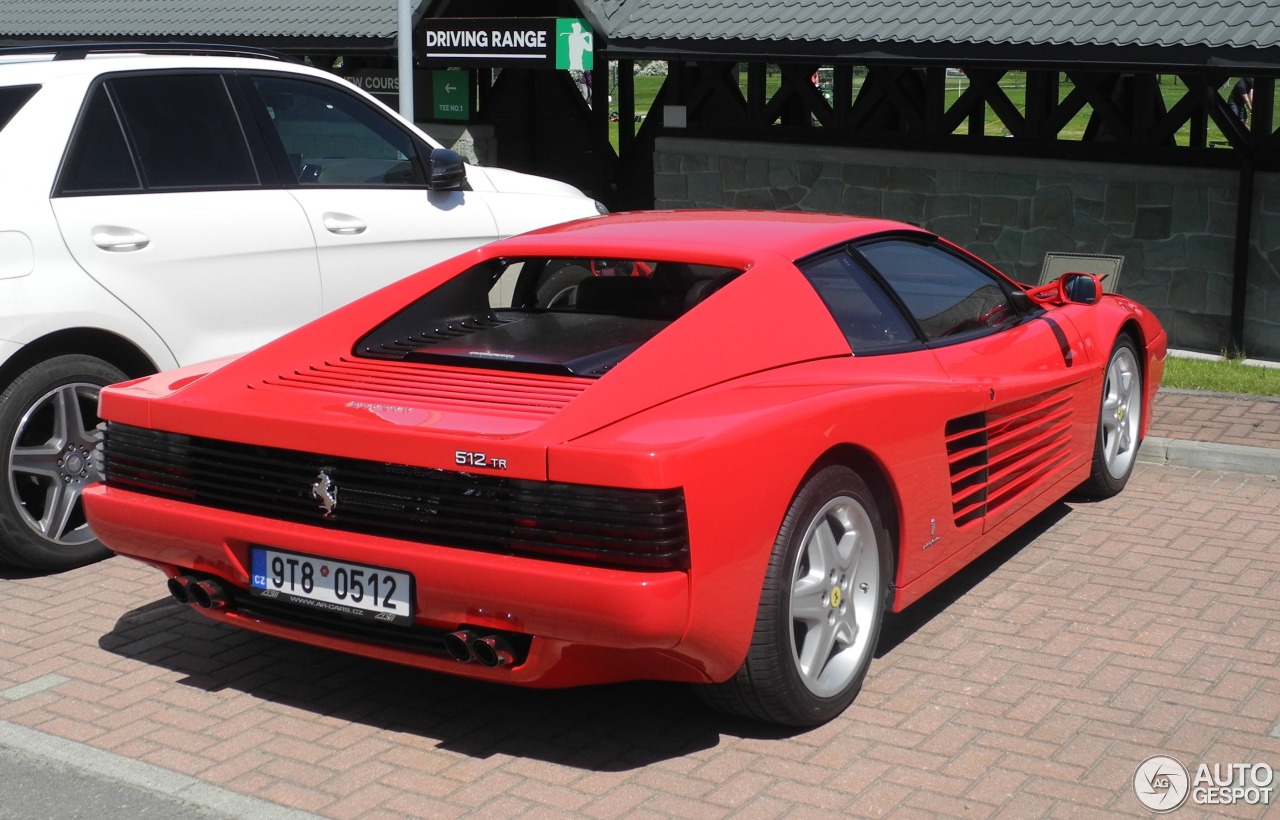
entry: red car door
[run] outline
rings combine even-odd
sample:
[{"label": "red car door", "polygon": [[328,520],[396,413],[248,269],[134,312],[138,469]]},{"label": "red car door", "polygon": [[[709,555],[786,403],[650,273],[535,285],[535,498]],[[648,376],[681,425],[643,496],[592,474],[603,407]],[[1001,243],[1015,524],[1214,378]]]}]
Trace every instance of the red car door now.
[{"label": "red car door", "polygon": [[945,244],[912,237],[894,237],[863,244],[858,249],[900,299],[951,380],[950,411],[940,442],[946,448],[954,522],[958,528],[990,532],[1037,496],[1053,487],[1065,472],[1081,466],[1090,457],[1095,409],[1092,372],[1081,351],[1079,334],[1069,320],[1050,311],[1023,309],[1012,297],[1012,287],[978,261]]}]

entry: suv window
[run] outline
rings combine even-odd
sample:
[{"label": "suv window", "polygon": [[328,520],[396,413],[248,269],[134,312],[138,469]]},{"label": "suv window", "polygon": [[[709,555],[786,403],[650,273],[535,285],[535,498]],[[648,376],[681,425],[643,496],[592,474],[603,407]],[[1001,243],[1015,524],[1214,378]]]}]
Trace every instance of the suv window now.
[{"label": "suv window", "polygon": [[345,186],[424,185],[425,180],[413,137],[362,99],[330,85],[285,77],[258,75],[252,79],[289,159],[295,179],[303,185]]},{"label": "suv window", "polygon": [[[59,193],[104,193],[140,187],[136,173],[141,172],[141,186],[150,190],[223,188],[257,186],[259,179],[237,116],[222,76],[213,73],[136,75],[110,78],[95,89],[78,125],[59,183]],[[127,147],[131,144],[139,166],[136,172]]]},{"label": "suv window", "polygon": [[859,245],[858,250],[882,276],[912,314],[928,340],[934,340],[1011,324],[1020,318],[1005,289],[993,275],[942,247],[904,239],[885,239]]},{"label": "suv window", "polygon": [[30,85],[27,86],[0,87],[0,131],[7,123],[38,90],[38,86]]},{"label": "suv window", "polygon": [[109,193],[139,191],[142,187],[138,173],[124,137],[123,131],[105,86],[99,85],[92,94],[78,124],[62,170],[57,189],[59,194]]},{"label": "suv window", "polygon": [[118,104],[130,137],[139,157],[147,188],[240,187],[258,185],[258,177],[236,114],[222,77],[216,74],[134,76],[113,79],[107,83]]}]

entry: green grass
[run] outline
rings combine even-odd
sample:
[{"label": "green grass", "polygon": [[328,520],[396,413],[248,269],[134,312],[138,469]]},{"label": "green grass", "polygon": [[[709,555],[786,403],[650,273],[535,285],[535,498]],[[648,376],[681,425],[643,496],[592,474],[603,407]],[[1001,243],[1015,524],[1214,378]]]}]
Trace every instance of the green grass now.
[{"label": "green grass", "polygon": [[1280,396],[1280,368],[1246,365],[1237,360],[1205,360],[1169,357],[1166,362],[1166,367],[1162,383],[1163,387],[1249,395]]},{"label": "green grass", "polygon": [[[647,114],[665,78],[660,76],[635,76],[634,81],[636,113]],[[1014,106],[1025,111],[1025,91],[1023,72],[1009,72],[1000,83]],[[1161,88],[1167,107],[1171,108],[1185,93],[1185,85],[1175,75],[1160,75]],[[1087,106],[1060,133],[1060,139],[1073,140],[1082,139],[1091,111]],[[951,106],[968,84],[964,77],[947,77],[946,105]],[[989,136],[1007,136],[1007,128],[989,108],[986,113],[984,133]],[[1207,137],[1210,145],[1221,144],[1224,138],[1215,124],[1210,120]],[[775,70],[766,77],[767,94],[772,95],[780,85],[780,76]],[[1186,123],[1174,137],[1179,145],[1189,145],[1190,125]],[[610,139],[616,151],[618,143],[618,123],[610,123]],[[1073,89],[1068,82],[1064,82],[1060,91],[1060,98],[1064,98]],[[746,75],[743,71],[741,80],[745,96]],[[855,93],[863,77],[855,77]],[[614,106],[616,111],[617,100],[615,95]],[[1280,87],[1276,93],[1280,99]]]}]

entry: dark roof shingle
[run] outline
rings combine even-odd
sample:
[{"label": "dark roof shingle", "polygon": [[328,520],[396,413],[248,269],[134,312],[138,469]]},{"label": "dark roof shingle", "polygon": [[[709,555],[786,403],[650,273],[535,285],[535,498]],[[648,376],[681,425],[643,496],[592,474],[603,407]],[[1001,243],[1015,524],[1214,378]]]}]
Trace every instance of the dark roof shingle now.
[{"label": "dark roof shingle", "polygon": [[938,43],[992,46],[1080,46],[1237,49],[1262,50],[1280,47],[1280,0],[858,0],[622,0],[581,0],[583,7],[591,7],[611,42],[718,41],[827,44],[822,53],[830,53],[842,42],[925,45]]},{"label": "dark roof shingle", "polygon": [[180,37],[357,37],[394,38],[397,30],[397,9],[395,0],[311,0],[288,2],[237,0],[230,2],[194,2],[178,0],[0,0],[0,37],[122,38]]}]

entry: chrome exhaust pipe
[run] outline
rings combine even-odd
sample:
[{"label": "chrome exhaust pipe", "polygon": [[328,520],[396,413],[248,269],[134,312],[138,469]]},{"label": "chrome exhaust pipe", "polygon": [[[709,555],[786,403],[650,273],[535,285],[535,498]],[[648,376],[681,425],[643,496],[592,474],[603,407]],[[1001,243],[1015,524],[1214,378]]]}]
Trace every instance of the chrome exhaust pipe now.
[{"label": "chrome exhaust pipe", "polygon": [[167,588],[172,597],[178,602],[184,604],[192,604],[192,599],[190,589],[198,580],[190,576],[183,575],[170,578],[167,582]]},{"label": "chrome exhaust pipe", "polygon": [[476,636],[470,630],[459,630],[446,635],[444,639],[445,648],[451,657],[460,662],[466,663],[476,659],[472,649]]},{"label": "chrome exhaust pipe", "polygon": [[192,604],[207,609],[220,609],[226,607],[228,602],[225,590],[219,581],[211,579],[203,579],[191,584],[187,588]]},{"label": "chrome exhaust pipe", "polygon": [[514,656],[511,646],[503,637],[492,635],[474,640],[470,647],[471,653],[477,662],[487,667],[496,668],[507,666],[513,662]]}]

